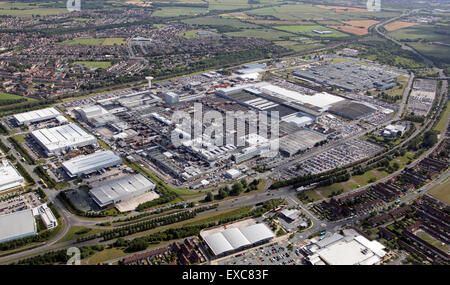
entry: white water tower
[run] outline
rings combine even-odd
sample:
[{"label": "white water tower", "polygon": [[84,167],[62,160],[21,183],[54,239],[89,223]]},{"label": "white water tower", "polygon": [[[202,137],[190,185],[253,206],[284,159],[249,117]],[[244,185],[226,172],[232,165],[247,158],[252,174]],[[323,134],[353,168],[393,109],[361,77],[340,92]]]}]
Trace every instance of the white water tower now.
[{"label": "white water tower", "polygon": [[149,76],[151,77],[146,77],[146,79],[148,82],[148,88],[151,89],[152,87],[152,79],[153,81],[154,77]]}]

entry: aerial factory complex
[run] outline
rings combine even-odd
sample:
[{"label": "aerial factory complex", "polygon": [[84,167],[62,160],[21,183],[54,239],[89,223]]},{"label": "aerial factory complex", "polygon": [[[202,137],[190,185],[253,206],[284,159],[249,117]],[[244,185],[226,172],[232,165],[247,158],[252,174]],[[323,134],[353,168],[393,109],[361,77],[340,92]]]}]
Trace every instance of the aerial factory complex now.
[{"label": "aerial factory complex", "polygon": [[449,106],[448,101],[449,45],[449,5],[435,0],[433,5],[420,1],[400,7],[394,1],[384,0],[381,11],[372,11],[358,1],[254,1],[234,0],[232,6],[225,1],[101,1],[74,12],[48,0],[51,10],[40,1],[0,1],[0,238],[0,264],[69,264],[68,248],[80,248],[82,265],[353,265],[450,264]]}]

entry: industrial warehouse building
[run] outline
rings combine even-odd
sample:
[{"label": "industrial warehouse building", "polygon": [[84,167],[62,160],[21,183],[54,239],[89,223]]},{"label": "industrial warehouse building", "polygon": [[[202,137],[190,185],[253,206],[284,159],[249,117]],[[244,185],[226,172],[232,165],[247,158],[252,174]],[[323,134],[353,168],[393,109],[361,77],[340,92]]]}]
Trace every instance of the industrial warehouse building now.
[{"label": "industrial warehouse building", "polygon": [[16,212],[0,216],[0,243],[5,242],[16,239],[23,238],[37,234],[37,229],[32,209]]},{"label": "industrial warehouse building", "polygon": [[48,156],[63,153],[69,150],[75,149],[86,146],[91,145],[97,145],[97,141],[95,137],[89,134],[77,125],[73,123],[70,124],[48,129],[37,130],[32,132],[31,134],[38,144],[43,148],[45,152]]},{"label": "industrial warehouse building", "polygon": [[30,124],[43,121],[57,118],[57,117],[61,116],[61,113],[54,108],[52,107],[53,108],[48,108],[27,112],[14,115],[14,118],[18,125],[30,125]]},{"label": "industrial warehouse building", "polygon": [[92,154],[86,155],[82,155],[62,163],[63,168],[70,177],[78,177],[83,175],[87,175],[94,172],[101,170],[105,168],[116,166],[122,164],[122,158],[111,151],[102,151],[100,152],[96,152]]},{"label": "industrial warehouse building", "polygon": [[350,232],[343,235],[336,233],[317,242],[308,245],[303,248],[303,250],[307,256],[307,260],[313,265],[370,265],[379,264],[387,253],[384,251],[385,247],[382,244],[376,241],[370,241],[353,230],[343,230]]},{"label": "industrial warehouse building", "polygon": [[328,109],[329,112],[351,120],[357,120],[364,117],[376,112],[376,108],[360,102],[352,101],[345,101],[337,104]]},{"label": "industrial warehouse building", "polygon": [[8,190],[13,188],[20,187],[24,181],[24,179],[19,173],[12,165],[11,163],[6,160],[3,160],[0,165],[0,192]]},{"label": "industrial warehouse building", "polygon": [[276,236],[268,227],[268,226],[262,223],[256,224],[254,219],[250,219],[218,228],[207,230],[200,233],[201,236],[209,248],[215,256],[223,256],[247,248],[268,242]]},{"label": "industrial warehouse building", "polygon": [[279,148],[282,153],[288,156],[292,156],[302,151],[304,151],[315,146],[316,144],[326,140],[327,136],[321,134],[311,130],[305,129],[296,132],[280,139]]},{"label": "industrial warehouse building", "polygon": [[155,184],[151,181],[141,174],[135,175],[129,175],[115,180],[111,180],[100,186],[89,191],[90,195],[100,208],[103,208],[120,202],[129,200],[137,196],[155,189]]}]

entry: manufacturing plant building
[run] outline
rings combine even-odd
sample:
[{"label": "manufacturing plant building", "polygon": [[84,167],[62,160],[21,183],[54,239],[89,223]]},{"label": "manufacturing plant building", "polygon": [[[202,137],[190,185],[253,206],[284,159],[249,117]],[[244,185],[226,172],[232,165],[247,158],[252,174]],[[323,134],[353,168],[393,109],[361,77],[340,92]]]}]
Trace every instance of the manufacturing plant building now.
[{"label": "manufacturing plant building", "polygon": [[17,114],[13,116],[18,125],[30,125],[30,124],[48,120],[54,119],[59,117],[62,116],[60,112],[55,109],[56,108],[50,107],[52,108],[48,108],[37,110],[31,111],[23,113]]},{"label": "manufacturing plant building", "polygon": [[217,257],[225,256],[238,251],[255,246],[266,243],[273,239],[275,235],[265,223],[256,223],[256,221],[252,219],[246,220],[216,228],[206,230],[201,232],[200,235],[213,254]]},{"label": "manufacturing plant building", "polygon": [[81,155],[72,159],[62,163],[63,168],[70,177],[72,178],[90,174],[103,169],[120,165],[123,163],[121,157],[117,155],[111,151],[101,151],[86,155]]},{"label": "manufacturing plant building", "polygon": [[54,228],[58,226],[58,222],[56,218],[50,208],[46,204],[42,204],[35,208],[15,212],[4,215],[0,215],[0,243],[27,237],[32,236],[37,234],[37,227],[35,217],[39,217],[42,221],[46,229],[50,229]]},{"label": "manufacturing plant building", "polygon": [[135,175],[128,175],[119,179],[111,180],[101,185],[90,190],[89,194],[95,202],[100,208],[108,207],[124,201],[127,201],[135,197],[143,194],[150,191],[154,190],[156,185],[151,181],[141,174],[137,174]]},{"label": "manufacturing plant building", "polygon": [[385,247],[377,241],[370,241],[366,238],[353,230],[344,230],[344,235],[336,233],[330,236],[318,241],[305,246],[302,249],[307,256],[306,260],[313,265],[375,265],[381,263],[386,254]]},{"label": "manufacturing plant building", "polygon": [[90,145],[98,145],[96,138],[92,135],[89,134],[76,124],[72,123],[72,124],[65,125],[48,129],[44,129],[33,131],[31,134],[34,139],[43,149],[48,156],[64,153],[64,152],[75,149]]},{"label": "manufacturing plant building", "polygon": [[29,210],[19,211],[4,215],[0,215],[0,243],[5,242],[16,239],[32,236],[37,234],[37,227],[35,221],[34,214],[32,209],[27,209]]},{"label": "manufacturing plant building", "polygon": [[6,160],[3,160],[0,165],[0,192],[15,188],[22,186],[24,179],[19,173],[12,165],[11,163]]}]

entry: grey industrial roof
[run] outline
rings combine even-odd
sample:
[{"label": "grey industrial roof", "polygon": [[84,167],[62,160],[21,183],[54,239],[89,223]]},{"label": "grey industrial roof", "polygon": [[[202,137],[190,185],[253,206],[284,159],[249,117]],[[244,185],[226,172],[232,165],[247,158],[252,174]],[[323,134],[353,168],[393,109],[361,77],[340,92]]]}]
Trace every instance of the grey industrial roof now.
[{"label": "grey industrial roof", "polygon": [[343,237],[343,236],[337,233],[334,233],[332,236],[325,238],[317,242],[316,245],[320,247],[321,248],[325,247],[329,245],[342,239]]},{"label": "grey industrial roof", "polygon": [[322,141],[326,139],[326,136],[307,129],[303,129],[288,135],[280,139],[280,149],[292,155],[299,151],[307,149],[313,147],[317,143]]},{"label": "grey industrial roof", "polygon": [[36,226],[33,211],[30,209],[0,216],[0,242],[2,242],[31,235],[36,233]]},{"label": "grey industrial roof", "polygon": [[122,162],[121,158],[112,151],[103,151],[101,152],[97,152],[92,154],[79,156],[63,163],[64,168],[72,175],[86,174],[108,167],[119,164]]},{"label": "grey industrial roof", "polygon": [[53,128],[47,129],[37,130],[32,132],[33,136],[40,141],[40,143],[46,147],[50,151],[54,151],[63,148],[77,145],[77,144],[90,141],[96,141],[94,136],[90,135],[76,124],[72,123],[72,124],[65,125]]},{"label": "grey industrial roof", "polygon": [[205,236],[204,239],[208,245],[215,255],[219,255],[223,253],[242,248],[242,247],[254,244],[267,239],[275,237],[274,233],[264,224],[261,223],[241,228],[230,228],[220,232]]},{"label": "grey industrial roof", "polygon": [[151,181],[141,174],[135,175],[130,175],[114,180],[105,183],[105,184],[90,190],[90,193],[96,200],[101,206],[105,206],[121,201],[125,197],[132,196],[134,192],[138,195],[143,193],[154,188],[155,184]]},{"label": "grey industrial roof", "polygon": [[45,120],[53,118],[55,118],[60,115],[61,115],[60,112],[55,109],[56,108],[50,107],[52,108],[48,108],[37,110],[27,112],[14,115],[14,118],[21,124],[29,122],[36,122],[41,120]]}]

